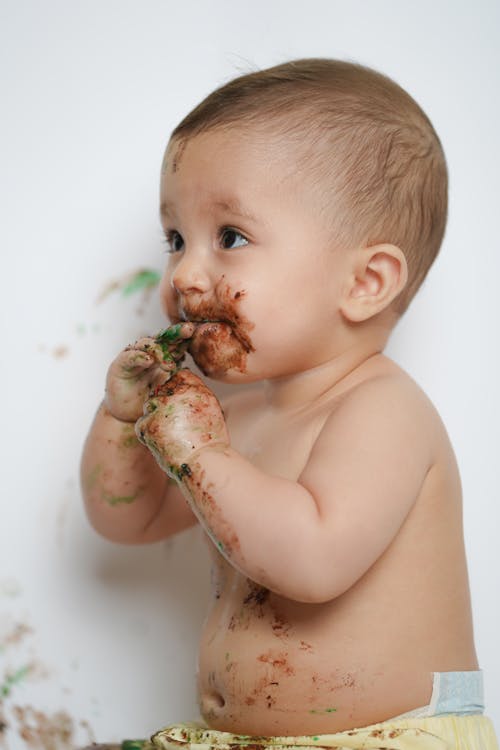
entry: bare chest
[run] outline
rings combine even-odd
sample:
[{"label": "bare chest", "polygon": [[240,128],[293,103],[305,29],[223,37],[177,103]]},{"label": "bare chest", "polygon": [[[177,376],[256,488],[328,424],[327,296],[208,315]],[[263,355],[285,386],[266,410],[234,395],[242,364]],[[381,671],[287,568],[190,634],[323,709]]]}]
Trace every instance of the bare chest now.
[{"label": "bare chest", "polygon": [[245,409],[229,417],[227,421],[230,434],[232,447],[251,461],[254,465],[270,474],[292,480],[296,480],[306,464],[312,448],[326,417],[322,414],[293,416],[279,415],[264,407],[247,410]]}]

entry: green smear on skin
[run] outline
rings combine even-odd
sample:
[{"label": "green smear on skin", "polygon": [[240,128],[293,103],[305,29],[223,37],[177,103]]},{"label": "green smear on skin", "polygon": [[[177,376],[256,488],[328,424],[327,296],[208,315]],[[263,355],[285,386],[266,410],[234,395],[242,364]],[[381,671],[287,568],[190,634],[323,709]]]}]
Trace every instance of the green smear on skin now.
[{"label": "green smear on skin", "polygon": [[167,343],[171,343],[178,339],[179,337],[182,324],[178,323],[160,332],[156,337],[155,341],[160,344]]},{"label": "green smear on skin", "polygon": [[338,710],[335,708],[325,708],[327,709],[319,710],[310,710],[309,713],[314,714],[320,714],[336,712]]},{"label": "green smear on skin", "polygon": [[102,470],[102,466],[98,464],[91,471],[87,476],[85,480],[85,487],[87,491],[92,490],[95,486],[98,478]]},{"label": "green smear on skin", "polygon": [[121,443],[121,445],[125,448],[131,448],[135,447],[140,444],[135,434],[131,435],[129,435],[125,436]]},{"label": "green smear on skin", "polygon": [[161,331],[155,338],[155,342],[161,347],[164,361],[173,361],[173,357],[170,351],[170,345],[179,339],[182,324],[180,323]]},{"label": "green smear on skin", "polygon": [[132,448],[140,444],[138,439],[136,435],[134,427],[132,425],[128,426],[123,427],[121,439],[119,443],[119,446],[127,449]]},{"label": "green smear on skin", "polygon": [[191,477],[192,473],[190,468],[188,464],[184,463],[179,467],[174,466],[176,465],[168,465],[167,470],[169,476],[181,483],[184,477]]},{"label": "green smear on skin", "polygon": [[132,495],[122,496],[114,496],[109,493],[102,491],[102,500],[112,506],[123,504],[130,504],[136,500],[140,493],[139,491],[138,491]]},{"label": "green smear on skin", "polygon": [[29,673],[31,668],[27,665],[22,667],[12,674],[6,677],[4,682],[0,688],[0,696],[4,697],[8,697],[10,694],[13,686],[14,686],[23,680]]},{"label": "green smear on skin", "polygon": [[135,293],[157,286],[161,278],[161,274],[155,270],[147,269],[142,269],[136,273],[133,277],[122,289],[122,296],[129,296]]}]

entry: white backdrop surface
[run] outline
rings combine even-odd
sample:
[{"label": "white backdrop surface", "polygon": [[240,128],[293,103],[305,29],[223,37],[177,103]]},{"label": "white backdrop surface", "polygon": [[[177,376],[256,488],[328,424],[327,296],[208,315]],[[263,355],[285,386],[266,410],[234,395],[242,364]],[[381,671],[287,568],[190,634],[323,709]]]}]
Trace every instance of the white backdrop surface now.
[{"label": "white backdrop surface", "polygon": [[139,268],[161,270],[164,260],[157,210],[157,188],[162,153],[172,127],[210,90],[244,71],[304,56],[338,57],[370,65],[393,77],[417,99],[434,123],[447,154],[451,179],[449,224],[443,248],[425,284],[394,333],[387,352],[425,388],[445,422],[460,464],[477,649],[485,675],[488,712],[500,729],[499,574],[500,567],[498,470],[499,428],[499,276],[498,201],[500,93],[500,4],[494,1],[324,0],[227,0],[170,2],[166,0],[0,0],[1,111],[0,178],[2,285],[2,491],[0,525],[0,748],[71,748],[95,739],[108,741],[144,735],[168,722],[196,717],[195,680],[196,643],[208,598],[207,560],[199,530],[190,531],[167,543],[133,549],[103,541],[87,526],[77,485],[81,445],[102,392],[109,359],[127,342],[164,325],[156,296],[123,289]]}]

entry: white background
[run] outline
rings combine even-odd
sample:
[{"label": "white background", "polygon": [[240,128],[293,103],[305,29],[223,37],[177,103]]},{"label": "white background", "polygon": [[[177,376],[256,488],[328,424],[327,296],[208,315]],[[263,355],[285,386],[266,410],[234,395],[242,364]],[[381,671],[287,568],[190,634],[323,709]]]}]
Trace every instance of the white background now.
[{"label": "white background", "polygon": [[447,154],[451,181],[449,225],[442,251],[421,291],[394,334],[387,352],[425,388],[444,420],[457,455],[463,481],[466,534],[478,654],[485,673],[487,710],[500,729],[499,576],[500,565],[498,472],[499,460],[499,234],[498,230],[500,5],[492,0],[371,0],[250,0],[184,1],[150,0],[0,0],[1,111],[0,124],[2,311],[2,485],[0,525],[0,684],[8,687],[2,703],[8,748],[28,746],[17,733],[31,721],[34,746],[47,748],[65,720],[72,725],[60,746],[146,735],[170,721],[194,718],[196,641],[207,599],[207,559],[198,531],[191,531],[170,542],[145,548],[119,547],[97,537],[87,524],[79,497],[78,466],[82,443],[101,394],[108,362],[121,347],[142,333],[155,331],[164,324],[155,296],[148,301],[114,292],[95,302],[106,286],[143,266],[161,270],[164,260],[157,210],[157,186],[162,153],[172,127],[209,91],[238,74],[296,57],[336,56],[372,66],[391,76],[414,96],[434,122]]}]

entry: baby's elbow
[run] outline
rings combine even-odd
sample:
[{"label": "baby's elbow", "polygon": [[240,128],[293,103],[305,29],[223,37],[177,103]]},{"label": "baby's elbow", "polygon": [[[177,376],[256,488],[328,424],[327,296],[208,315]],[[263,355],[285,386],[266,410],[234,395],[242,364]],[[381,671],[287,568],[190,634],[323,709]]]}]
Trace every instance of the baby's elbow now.
[{"label": "baby's elbow", "polygon": [[324,562],[319,565],[316,560],[309,564],[304,564],[294,571],[289,570],[287,576],[274,586],[269,587],[281,596],[299,603],[310,604],[324,604],[337,598],[351,588],[355,581],[352,576],[346,575],[346,571],[333,561]]},{"label": "baby's elbow", "polygon": [[122,543],[123,539],[119,529],[103,522],[99,515],[97,515],[87,508],[86,517],[89,525],[93,532],[94,532],[101,538],[109,542]]},{"label": "baby's elbow", "polygon": [[103,513],[98,504],[90,501],[85,503],[84,507],[85,513],[88,523],[91,528],[98,536],[107,541],[118,544],[130,544],[136,543],[135,535],[131,535],[130,530],[126,525],[118,523],[109,513]]},{"label": "baby's elbow", "polygon": [[333,584],[331,581],[328,580],[310,583],[306,586],[298,587],[291,598],[299,603],[314,604],[325,604],[335,599],[347,591],[350,587],[349,585],[341,586]]}]

